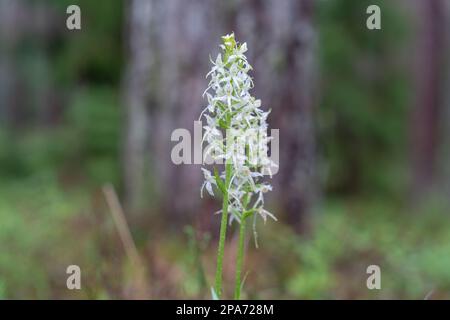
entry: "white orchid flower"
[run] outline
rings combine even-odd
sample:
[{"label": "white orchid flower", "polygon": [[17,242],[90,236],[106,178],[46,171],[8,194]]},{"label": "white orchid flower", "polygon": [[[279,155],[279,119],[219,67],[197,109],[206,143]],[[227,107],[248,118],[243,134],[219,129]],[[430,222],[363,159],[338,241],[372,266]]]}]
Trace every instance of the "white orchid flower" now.
[{"label": "white orchid flower", "polygon": [[211,59],[213,66],[206,76],[210,81],[203,95],[207,97],[208,104],[202,112],[200,118],[206,120],[205,130],[202,142],[208,143],[205,153],[215,159],[220,159],[232,164],[232,173],[227,185],[225,185],[226,176],[224,170],[214,174],[203,168],[205,180],[202,186],[202,191],[205,187],[209,194],[213,195],[213,187],[220,189],[221,182],[227,197],[230,216],[229,223],[236,221],[240,222],[244,214],[258,216],[265,222],[268,216],[276,221],[275,216],[263,208],[264,204],[264,194],[272,190],[272,186],[262,181],[264,177],[263,172],[270,172],[270,168],[273,164],[267,155],[268,151],[268,144],[271,138],[267,137],[267,118],[270,111],[263,111],[261,101],[252,96],[249,91],[253,86],[253,81],[248,73],[252,68],[245,55],[247,43],[239,44],[235,41],[234,34],[230,34],[223,37],[223,44],[219,46],[224,50],[215,60]]}]

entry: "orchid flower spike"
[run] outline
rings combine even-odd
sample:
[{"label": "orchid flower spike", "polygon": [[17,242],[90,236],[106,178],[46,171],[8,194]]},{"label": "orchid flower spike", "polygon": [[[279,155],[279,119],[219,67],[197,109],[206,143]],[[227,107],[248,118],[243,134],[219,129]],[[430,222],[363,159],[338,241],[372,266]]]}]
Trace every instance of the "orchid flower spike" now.
[{"label": "orchid flower spike", "polygon": [[263,180],[263,172],[270,172],[270,167],[275,165],[267,155],[270,138],[267,134],[268,125],[266,121],[270,111],[264,111],[261,107],[261,101],[251,95],[250,91],[253,87],[253,80],[248,73],[252,68],[245,55],[247,48],[247,43],[238,44],[233,33],[222,37],[221,51],[215,60],[211,60],[213,65],[211,70],[207,75],[210,81],[205,93],[208,104],[202,112],[200,118],[205,120],[203,142],[208,144],[205,154],[218,163],[232,163],[232,176],[227,185],[225,171],[220,172],[216,169],[212,172],[206,168],[202,168],[205,180],[201,189],[206,188],[209,194],[214,195],[213,188],[222,193],[228,193],[229,223],[251,216],[260,216],[265,222],[269,218],[276,220],[275,216],[264,208],[264,195],[272,190],[272,186]]}]

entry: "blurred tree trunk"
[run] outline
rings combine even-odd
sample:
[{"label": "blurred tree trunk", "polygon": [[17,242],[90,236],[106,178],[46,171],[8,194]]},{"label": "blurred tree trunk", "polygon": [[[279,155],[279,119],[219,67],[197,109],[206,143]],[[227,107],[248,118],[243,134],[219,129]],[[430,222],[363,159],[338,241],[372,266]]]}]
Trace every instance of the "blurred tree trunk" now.
[{"label": "blurred tree trunk", "polygon": [[5,127],[10,128],[14,127],[20,119],[19,114],[22,109],[23,96],[18,92],[21,84],[18,73],[18,68],[15,57],[16,48],[23,28],[23,22],[20,18],[20,13],[23,6],[21,1],[6,1],[0,1],[0,120]]},{"label": "blurred tree trunk", "polygon": [[439,119],[441,114],[442,100],[443,96],[440,84],[443,79],[443,75],[441,72],[443,65],[444,39],[445,13],[443,0],[418,1],[418,17],[420,22],[418,40],[418,48],[419,48],[417,60],[416,89],[417,95],[415,108],[412,116],[411,137],[413,168],[413,194],[415,199],[419,196],[423,196],[433,185],[436,178],[435,174],[436,166],[439,135]]},{"label": "blurred tree trunk", "polygon": [[[129,120],[127,157],[126,168],[134,171],[127,173],[127,194],[133,193],[142,176],[142,161],[146,147],[151,149],[154,172],[153,181],[158,187],[159,206],[172,224],[179,226],[191,220],[194,213],[205,212],[209,217],[202,220],[203,227],[209,229],[209,223],[216,220],[211,213],[214,209],[201,210],[199,192],[201,184],[201,172],[199,165],[187,165],[175,166],[170,159],[171,149],[174,143],[170,143],[171,132],[177,128],[187,128],[192,134],[193,122],[198,119],[205,102],[201,94],[208,84],[205,75],[210,69],[209,56],[214,57],[219,51],[220,36],[234,31],[239,41],[249,43],[249,61],[254,67],[255,90],[254,95],[262,99],[264,106],[273,110],[270,120],[273,128],[280,128],[280,172],[274,177],[276,186],[273,198],[279,199],[281,210],[298,230],[312,207],[316,194],[315,167],[315,145],[313,121],[313,98],[315,71],[314,51],[315,33],[312,24],[313,0],[230,1],[172,0],[168,1],[150,1],[153,22],[140,23],[155,32],[151,42],[136,40],[144,36],[144,32],[140,35],[134,30],[130,40],[132,45],[135,40],[145,54],[138,56],[131,51],[128,73],[136,79],[128,79],[127,91]],[[145,107],[145,94],[149,94],[152,105],[151,142],[146,144],[145,135],[149,133],[148,111]],[[148,87],[143,87],[145,71],[153,73]],[[205,198],[201,205],[213,205]],[[144,18],[140,9],[140,17],[129,17],[133,19]],[[144,64],[153,59],[154,63],[150,66]]]},{"label": "blurred tree trunk", "polygon": [[[194,121],[198,119],[205,102],[201,96],[207,85],[205,75],[208,71],[209,65],[208,57],[214,49],[209,44],[216,43],[220,40],[220,34],[214,26],[213,13],[214,1],[190,0],[174,0],[161,3],[162,8],[158,25],[161,36],[158,42],[158,54],[160,58],[157,72],[161,82],[158,89],[157,98],[161,109],[158,111],[154,142],[158,180],[160,184],[160,191],[161,207],[173,225],[181,225],[191,222],[194,215],[199,213],[200,205],[200,200],[201,173],[199,165],[183,165],[177,166],[173,164],[170,157],[172,145],[170,141],[171,134],[174,129],[185,128],[190,131],[193,139],[193,129]],[[212,218],[209,211],[208,217]]]},{"label": "blurred tree trunk", "polygon": [[[51,68],[48,58],[48,50],[46,46],[59,31],[58,25],[61,21],[47,3],[37,3],[19,0],[1,0],[0,5],[0,121],[6,128],[15,129],[28,124],[36,118],[43,123],[52,123],[46,120],[56,120],[55,117],[49,117],[59,112],[58,95],[52,83]],[[28,70],[29,66],[25,66],[19,62],[20,58],[21,43],[25,42],[29,36],[40,40],[35,44],[26,49],[30,52],[35,51],[30,60],[35,64],[37,53],[42,60],[41,64],[45,67],[40,70],[44,74],[39,74],[39,77],[31,77]]]},{"label": "blurred tree trunk", "polygon": [[123,156],[124,174],[125,196],[125,204],[128,209],[135,210],[141,205],[145,195],[145,179],[148,174],[147,169],[148,136],[150,132],[149,103],[149,96],[151,69],[153,58],[152,45],[150,36],[152,19],[152,2],[145,0],[133,0],[128,3],[127,12],[128,22],[127,26],[128,30],[127,36],[128,44],[128,60],[123,87],[123,93],[124,103],[126,107],[126,127],[124,152]]},{"label": "blurred tree trunk", "polygon": [[[441,119],[441,133],[443,137],[443,142],[440,151],[441,160],[439,168],[443,173],[439,182],[442,187],[443,194],[446,200],[450,200],[450,165],[449,167],[450,159],[450,91],[446,89],[444,96],[444,106]],[[445,41],[444,56],[448,57],[450,53],[450,2],[446,1],[445,4],[445,18],[444,35]],[[450,88],[450,62],[447,57],[445,61],[445,75],[444,84],[445,88]]]},{"label": "blurred tree trunk", "polygon": [[318,193],[316,173],[316,152],[313,114],[315,83],[317,76],[315,53],[316,35],[313,24],[314,5],[312,0],[299,0],[263,1],[253,0],[248,2],[242,1],[244,9],[239,11],[237,21],[238,39],[249,42],[250,62],[254,65],[255,95],[261,98],[265,107],[273,110],[269,119],[272,128],[280,128],[280,165],[278,174],[274,178],[276,188],[273,193],[273,197],[278,203],[278,207],[290,225],[297,231],[305,231]]},{"label": "blurred tree trunk", "polygon": [[280,96],[279,105],[280,111],[275,119],[277,126],[280,130],[280,167],[278,183],[278,187],[284,190],[281,194],[282,207],[286,213],[288,223],[298,231],[307,230],[309,221],[308,216],[312,211],[317,192],[316,167],[316,151],[313,112],[316,71],[315,58],[315,34],[313,26],[313,0],[293,1],[290,8],[291,16],[289,31],[292,35],[284,40],[285,56],[285,73],[281,80],[281,84],[285,89]]}]

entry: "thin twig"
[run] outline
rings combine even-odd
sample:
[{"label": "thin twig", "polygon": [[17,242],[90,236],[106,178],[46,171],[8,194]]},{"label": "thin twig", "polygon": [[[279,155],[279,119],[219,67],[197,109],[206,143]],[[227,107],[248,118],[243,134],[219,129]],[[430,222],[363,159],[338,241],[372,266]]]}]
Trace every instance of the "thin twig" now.
[{"label": "thin twig", "polygon": [[429,300],[434,293],[434,289],[433,289],[429,292],[428,292],[424,299],[425,300]]},{"label": "thin twig", "polygon": [[146,296],[149,291],[146,284],[146,278],[145,267],[131,234],[124,212],[114,188],[111,184],[108,184],[103,186],[102,190],[109,208],[122,243],[126,254],[132,265],[135,268],[137,285],[141,288],[140,296],[142,297]]},{"label": "thin twig", "polygon": [[116,193],[112,185],[109,184],[102,187],[102,189],[107,203],[112,215],[115,224],[126,253],[128,257],[134,264],[139,265],[140,263],[140,257],[133,239],[128,225],[124,215],[122,207],[119,201]]}]

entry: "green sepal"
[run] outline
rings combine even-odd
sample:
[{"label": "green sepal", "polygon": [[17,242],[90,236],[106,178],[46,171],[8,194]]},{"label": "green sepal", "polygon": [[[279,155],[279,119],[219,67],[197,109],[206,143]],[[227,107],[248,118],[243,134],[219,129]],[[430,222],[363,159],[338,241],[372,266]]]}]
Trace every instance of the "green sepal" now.
[{"label": "green sepal", "polygon": [[221,128],[227,130],[225,129],[229,129],[228,128],[226,121],[222,120],[224,119],[219,119],[219,125]]},{"label": "green sepal", "polygon": [[218,171],[216,167],[214,167],[214,174],[216,182],[217,185],[220,191],[224,194],[226,193],[226,190],[223,182],[219,175]]},{"label": "green sepal", "polygon": [[251,216],[256,210],[257,209],[252,209],[248,210],[244,212],[243,212],[242,216],[244,220],[245,219]]}]

